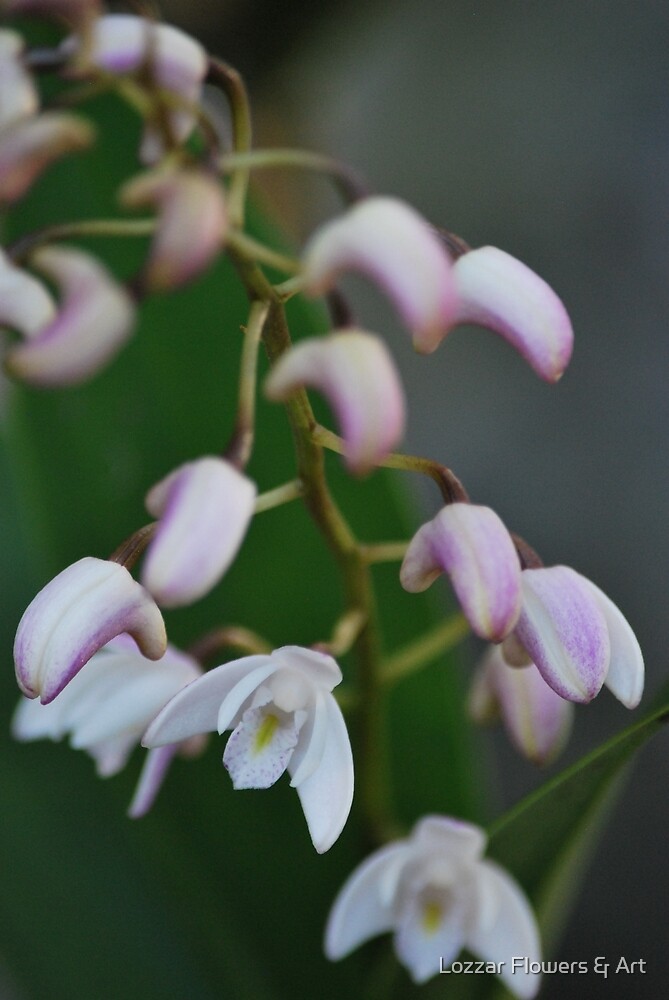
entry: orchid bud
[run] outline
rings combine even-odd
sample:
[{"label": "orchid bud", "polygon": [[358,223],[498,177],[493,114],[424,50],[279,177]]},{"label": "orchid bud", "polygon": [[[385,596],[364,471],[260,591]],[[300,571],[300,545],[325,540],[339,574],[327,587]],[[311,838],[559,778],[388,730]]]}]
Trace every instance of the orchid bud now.
[{"label": "orchid bud", "polygon": [[27,330],[25,323],[20,331],[27,335],[25,340],[9,350],[5,363],[10,374],[35,385],[48,386],[76,385],[96,374],[127,340],[131,334],[135,314],[134,305],[126,292],[94,257],[82,251],[54,246],[41,248],[31,257],[31,263],[59,287],[62,297],[59,310],[54,318],[39,330]]},{"label": "orchid bud", "polygon": [[52,322],[56,314],[56,305],[44,285],[29,273],[15,266],[0,249],[0,326],[5,326],[17,330],[27,338],[35,336],[42,329]]},{"label": "orchid bud", "polygon": [[73,114],[54,111],[15,121],[4,128],[0,133],[0,204],[9,204],[21,198],[29,189],[38,176],[53,162],[64,155],[87,148],[94,140],[94,130],[90,124]]},{"label": "orchid bud", "polygon": [[316,296],[331,290],[341,274],[349,270],[360,271],[380,285],[390,299],[413,336],[414,347],[422,353],[429,353],[437,347],[445,331],[455,320],[457,306],[453,270],[449,256],[436,234],[424,219],[407,204],[391,197],[371,197],[359,201],[342,216],[324,225],[313,235],[304,252],[303,265],[304,286],[307,293]]},{"label": "orchid bud", "polygon": [[37,111],[39,102],[37,92],[30,75],[25,68],[22,58],[24,43],[20,35],[7,29],[0,29],[0,130],[18,120],[34,115]]},{"label": "orchid bud", "polygon": [[555,382],[561,377],[570,359],[573,345],[573,333],[569,318],[564,306],[553,290],[536,274],[514,257],[495,247],[487,246],[464,253],[453,265],[458,299],[457,323],[476,323],[497,332],[515,347],[540,377],[549,382]]},{"label": "orchid bud", "polygon": [[512,540],[500,517],[487,507],[457,502],[445,506],[433,519],[422,526],[414,536],[407,550],[400,572],[400,581],[405,590],[416,593],[427,589],[443,571],[448,574],[464,613],[474,632],[481,637],[494,642],[500,641],[514,628],[520,612],[521,598],[520,582],[521,574],[520,563]]},{"label": "orchid bud", "polygon": [[126,207],[134,208],[148,205],[157,209],[158,222],[149,257],[144,273],[144,283],[149,291],[161,291],[180,286],[191,280],[206,268],[218,253],[224,241],[227,221],[226,207],[220,185],[213,177],[197,170],[154,171],[135,178],[123,186],[120,193],[121,203]]},{"label": "orchid bud", "polygon": [[313,386],[323,393],[336,414],[344,441],[346,461],[352,472],[364,474],[380,463],[400,440],[404,430],[405,406],[403,388],[392,358],[382,341],[373,335],[360,330],[343,330],[326,337],[316,337],[300,342],[280,357],[265,383],[265,391],[269,398],[282,401],[288,398],[293,391],[304,385]]},{"label": "orchid bud", "polygon": [[207,457],[180,466],[152,488],[145,499],[148,512],[161,520],[146,553],[141,579],[144,584],[163,607],[174,607],[192,603],[208,592],[225,573],[238,551],[253,513],[256,493],[255,484],[224,459]]},{"label": "orchid bud", "polygon": [[115,562],[85,557],[67,568],[47,584],[32,601],[22,617],[18,627],[14,648],[17,682],[28,699],[40,696],[43,704],[51,702],[65,687],[94,654],[113,638],[127,631],[134,639],[143,655],[153,660],[161,659],[166,649],[165,627],[158,607],[144,588],[132,578],[127,569]]}]

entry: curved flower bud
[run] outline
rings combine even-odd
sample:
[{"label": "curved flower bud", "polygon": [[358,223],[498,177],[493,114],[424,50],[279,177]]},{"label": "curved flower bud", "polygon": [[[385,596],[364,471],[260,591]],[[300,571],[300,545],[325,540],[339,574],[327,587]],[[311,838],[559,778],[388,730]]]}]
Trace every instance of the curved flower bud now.
[{"label": "curved flower bud", "polygon": [[134,638],[142,653],[151,660],[161,659],[166,649],[165,627],[159,609],[148,593],[121,564],[87,556],[63,570],[41,590],[28,607],[19,623],[14,646],[14,653],[17,681],[23,693],[29,698],[40,696],[44,705],[53,700],[97,651],[114,637],[126,632]]},{"label": "curved flower bud", "polygon": [[391,356],[380,338],[360,330],[341,330],[327,337],[317,337],[300,342],[279,358],[265,384],[266,395],[273,400],[285,400],[296,389],[304,385],[314,386],[324,394],[337,417],[345,444],[345,457],[350,470],[359,474],[368,472],[383,460],[401,438],[404,430],[405,409],[404,394],[399,376]]},{"label": "curved flower bud", "polygon": [[[169,645],[160,661],[153,662],[142,656],[134,642],[127,636],[121,635],[107,644],[90,659],[55,700],[46,706],[34,700],[22,699],[14,716],[12,727],[13,736],[18,740],[29,741],[45,738],[58,741],[68,734],[72,748],[84,750],[94,759],[98,776],[109,777],[122,770],[149,723],[172,696],[203,672],[194,660]],[[151,751],[147,755],[135,796],[130,808],[130,815],[135,818],[146,813],[152,805],[171,759],[181,747],[175,745]]]},{"label": "curved flower bud", "polygon": [[25,194],[39,175],[53,162],[65,154],[82,150],[90,146],[94,138],[94,130],[88,122],[72,114],[54,111],[12,122],[0,131],[0,203],[7,204],[14,202]]},{"label": "curved flower bud", "polygon": [[644,679],[643,657],[634,633],[617,607],[590,581],[569,567],[555,566],[547,568],[524,570],[522,576],[523,608],[514,634],[533,660],[547,683],[562,697],[574,702],[590,702],[605,682],[616,697],[628,708],[635,708],[642,696]]},{"label": "curved flower bud", "polygon": [[342,273],[351,270],[360,271],[378,283],[394,304],[402,319],[413,335],[414,346],[422,353],[430,353],[437,347],[445,332],[455,321],[457,305],[452,265],[448,254],[436,234],[424,219],[408,205],[397,199],[377,196],[360,200],[342,216],[324,225],[312,236],[305,249],[303,261],[304,286],[307,293],[316,296],[329,291]]},{"label": "curved flower bud", "polygon": [[499,646],[492,646],[476,671],[469,698],[469,713],[475,721],[483,724],[496,719],[500,714],[510,740],[521,754],[537,764],[544,765],[556,759],[568,740],[573,724],[573,704],[563,699],[547,685],[534,664],[519,668],[508,665],[505,661]]},{"label": "curved flower bud", "polygon": [[540,377],[554,383],[561,377],[570,359],[573,345],[573,333],[569,317],[562,303],[553,290],[536,274],[520,261],[496,247],[487,246],[463,253],[453,265],[458,298],[457,323],[476,323],[499,333],[515,347]]},{"label": "curved flower bud", "polygon": [[17,267],[9,260],[4,252],[0,249],[0,325],[9,327],[18,331],[29,339],[54,320],[56,313],[56,305],[45,287],[37,279],[27,272]]},{"label": "curved flower bud", "polygon": [[[98,19],[93,26],[89,45],[81,47],[78,38],[68,38],[61,44],[64,56],[74,57],[71,72],[75,75],[87,74],[94,68],[115,75],[140,73],[144,84],[148,75],[153,86],[168,93],[172,99],[183,106],[168,110],[167,117],[173,140],[179,143],[186,139],[194,127],[195,117],[191,108],[198,103],[208,66],[207,53],[197,41],[173,26],[156,23],[133,14],[108,14]],[[140,155],[143,163],[153,163],[163,154],[165,143],[162,128],[149,120],[147,124]]]},{"label": "curved flower bud", "polygon": [[520,564],[512,539],[500,518],[488,507],[458,502],[445,506],[432,520],[421,527],[411,541],[400,570],[400,581],[406,591],[423,592],[443,572],[448,574],[462,608],[474,632],[481,637],[494,642],[500,641],[514,628],[520,612],[521,600],[520,582],[521,574]]},{"label": "curved flower bud", "polygon": [[137,177],[125,184],[119,193],[123,206],[134,208],[149,205],[155,207],[159,214],[158,226],[144,273],[144,280],[148,291],[160,291],[180,286],[191,280],[206,268],[221,249],[227,225],[227,212],[220,185],[214,178],[200,171],[192,169],[177,171],[157,171]]},{"label": "curved flower bud", "polygon": [[189,604],[206,594],[221,578],[233,560],[240,546],[253,513],[256,493],[256,485],[228,462],[217,457],[206,457],[180,466],[152,488],[146,498],[147,510],[161,521],[147,551],[141,577],[143,583],[161,605],[171,607]]},{"label": "curved flower bud", "polygon": [[515,996],[529,1000],[538,992],[541,977],[512,965],[513,956],[522,956],[534,964],[541,956],[535,917],[519,885],[499,866],[481,857],[486,845],[486,835],[476,826],[439,816],[428,816],[419,821],[408,838],[391,843],[373,854],[352,873],[333,904],[325,932],[325,954],[331,961],[343,958],[366,940],[386,931],[393,931],[396,955],[418,984],[426,981],[450,964],[464,947],[491,965]]},{"label": "curved flower bud", "polygon": [[131,298],[95,258],[79,250],[55,246],[39,249],[31,259],[31,263],[59,286],[62,296],[60,308],[55,318],[39,330],[29,330],[24,323],[22,331],[28,338],[8,351],[6,365],[10,374],[34,384],[45,386],[60,386],[77,384],[96,374],[131,335],[135,312]]},{"label": "curved flower bud", "polygon": [[30,75],[23,64],[22,57],[25,42],[17,32],[0,28],[0,129],[18,120],[35,115],[39,105],[37,92]]},{"label": "curved flower bud", "polygon": [[301,647],[285,646],[268,655],[249,656],[218,666],[187,687],[169,702],[147,730],[143,742],[149,748],[184,740],[202,732],[232,730],[223,759],[236,788],[264,788],[272,786],[287,769],[292,776],[291,786],[296,787],[314,846],[320,854],[328,850],[339,836],[349,814],[353,793],[353,765],[351,747],[342,713],[330,691],[343,679],[338,665],[329,655]]}]

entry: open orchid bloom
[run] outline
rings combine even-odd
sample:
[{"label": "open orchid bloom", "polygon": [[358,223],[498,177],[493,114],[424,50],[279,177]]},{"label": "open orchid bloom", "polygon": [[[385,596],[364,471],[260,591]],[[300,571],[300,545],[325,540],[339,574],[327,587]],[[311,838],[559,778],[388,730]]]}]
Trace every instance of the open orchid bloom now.
[{"label": "open orchid bloom", "polygon": [[24,66],[22,58],[24,47],[23,39],[16,32],[0,28],[0,130],[15,121],[34,115],[39,105],[37,92],[31,77]]},{"label": "open orchid bloom", "polygon": [[481,857],[487,844],[484,832],[473,825],[440,816],[426,816],[418,822],[408,838],[390,843],[370,856],[352,873],[332,906],[325,934],[325,953],[332,961],[342,958],[369,939],[390,930],[394,935],[395,952],[416,983],[422,983],[449,966],[464,947],[483,960],[518,998],[533,998],[539,989],[540,977],[512,965],[513,956],[522,956],[532,963],[540,959],[540,946],[534,914],[519,885],[498,865]]},{"label": "open orchid bloom", "polygon": [[[149,723],[174,694],[201,674],[200,665],[170,645],[161,660],[153,662],[142,656],[133,640],[124,634],[108,643],[90,659],[57,698],[47,705],[26,698],[21,701],[14,716],[12,727],[14,737],[25,742],[44,738],[58,741],[68,735],[72,748],[85,750],[94,760],[100,777],[112,776],[122,770]],[[145,814],[151,807],[174,754],[180,750],[191,753],[196,747],[173,745],[149,751],[128,813],[135,818]]]},{"label": "open orchid bloom", "polygon": [[205,457],[180,466],[152,488],[146,498],[146,506],[150,513],[159,519],[158,527],[147,551],[142,572],[142,582],[163,607],[172,607],[190,604],[208,592],[225,573],[238,551],[253,514],[256,491],[255,484],[224,459]]},{"label": "open orchid bloom", "polygon": [[543,765],[554,761],[565,746],[572,729],[574,710],[573,704],[559,696],[544,680],[534,664],[518,667],[509,665],[504,658],[501,646],[491,646],[476,671],[469,697],[469,711],[474,720],[482,724],[493,722],[500,716],[511,742],[521,754],[537,764]]},{"label": "open orchid bloom", "polygon": [[62,43],[63,54],[72,58],[71,72],[75,75],[86,74],[95,69],[114,75],[140,74],[144,85],[147,79],[158,92],[164,91],[177,106],[169,108],[166,118],[171,135],[165,136],[165,121],[147,121],[140,154],[143,164],[155,163],[169,146],[187,139],[195,124],[194,106],[198,103],[208,66],[207,54],[202,46],[192,38],[173,26],[156,23],[133,14],[108,14],[95,21],[89,46],[81,48],[78,37],[70,37]]},{"label": "open orchid bloom", "polygon": [[345,457],[350,470],[361,475],[368,472],[386,457],[403,435],[405,414],[404,393],[394,362],[383,342],[375,336],[360,330],[345,329],[326,337],[310,338],[294,346],[277,361],[265,384],[265,392],[271,399],[285,400],[295,389],[305,385],[313,386],[322,392],[336,414],[345,445]]},{"label": "open orchid bloom", "polygon": [[521,571],[518,556],[512,540],[502,521],[490,508],[461,502],[447,504],[431,521],[423,525],[414,536],[407,550],[400,571],[400,583],[409,592],[420,592],[428,588],[441,573],[447,573],[466,617],[476,635],[494,642],[500,641],[515,627],[521,607]]},{"label": "open orchid bloom", "polygon": [[166,651],[166,637],[164,623],[158,607],[145,589],[133,579],[127,569],[115,562],[86,557],[65,569],[46,585],[33,600],[21,618],[15,639],[14,652],[17,681],[21,690],[29,698],[41,697],[42,704],[48,704],[65,688],[92,656],[114,637],[127,632],[136,642],[142,654],[152,660],[159,660]]},{"label": "open orchid bloom", "polygon": [[458,302],[457,323],[474,323],[490,329],[502,335],[525,359],[539,376],[549,382],[555,382],[560,378],[570,360],[573,344],[573,333],[569,317],[563,304],[553,290],[536,274],[520,261],[496,247],[487,246],[464,253],[454,264],[454,270]]},{"label": "open orchid bloom", "polygon": [[224,241],[227,219],[227,211],[220,184],[212,177],[202,171],[184,170],[158,170],[138,176],[123,186],[119,196],[122,204],[131,208],[149,205],[156,208],[159,214],[157,228],[144,274],[144,281],[148,290],[155,291],[175,288],[193,279],[207,267],[219,252]]},{"label": "open orchid bloom", "polygon": [[343,716],[331,691],[342,679],[341,671],[332,656],[297,646],[284,646],[267,655],[255,655],[228,662],[208,672],[174,697],[165,707],[146,732],[143,742],[149,748],[175,743],[205,732],[232,730],[223,759],[236,788],[266,788],[274,784],[287,769],[291,777],[291,785],[297,789],[314,846],[320,854],[328,850],[337,839],[347,819],[353,797],[353,764],[350,743]]},{"label": "open orchid bloom", "polygon": [[523,606],[514,635],[536,665],[545,681],[562,697],[575,702],[589,702],[605,684],[624,705],[631,709],[639,704],[643,692],[644,678],[643,656],[633,631],[621,612],[605,594],[590,581],[569,567],[555,566],[549,568],[527,569],[522,572]]},{"label": "open orchid bloom", "polygon": [[309,294],[320,295],[332,289],[341,274],[347,271],[359,271],[376,281],[389,297],[413,336],[414,347],[422,353],[429,353],[435,349],[456,316],[456,299],[452,265],[448,253],[428,223],[410,206],[395,198],[374,196],[359,201],[343,215],[318,229],[305,248],[303,260],[305,289]]},{"label": "open orchid bloom", "polygon": [[[78,384],[95,375],[117,352],[131,334],[135,316],[134,306],[129,296],[100,263],[88,253],[70,248],[52,246],[39,249],[30,260],[34,267],[56,283],[61,293],[60,307],[54,317],[50,315],[44,295],[40,296],[32,284],[28,302],[25,307],[15,304],[14,324],[25,339],[8,350],[5,363],[10,374],[30,383],[43,386],[60,386]],[[45,323],[37,328],[31,317],[44,315]],[[0,297],[0,321],[11,322],[11,316],[5,318]]]},{"label": "open orchid bloom", "polygon": [[14,120],[0,131],[0,204],[10,204],[22,197],[30,188],[39,175],[56,160],[67,154],[85,149],[94,141],[94,131],[91,125],[83,119],[69,112],[49,111],[38,115]]}]

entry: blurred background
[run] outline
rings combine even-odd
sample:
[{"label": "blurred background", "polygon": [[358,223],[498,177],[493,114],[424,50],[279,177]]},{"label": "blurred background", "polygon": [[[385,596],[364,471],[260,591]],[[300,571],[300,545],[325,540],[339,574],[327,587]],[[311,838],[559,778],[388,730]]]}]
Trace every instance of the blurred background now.
[{"label": "blurred background", "polygon": [[[558,387],[545,386],[501,339],[482,330],[459,329],[430,357],[417,357],[382,299],[359,283],[348,288],[363,325],[387,335],[404,375],[411,404],[407,450],[437,458],[454,469],[475,500],[492,506],[551,563],[569,564],[596,582],[621,608],[639,636],[649,672],[645,707],[669,673],[669,517],[669,393],[669,6],[662,0],[390,0],[297,2],[248,0],[206,3],[163,0],[164,17],[196,35],[246,75],[256,107],[256,145],[300,145],[332,154],[356,167],[376,190],[406,199],[435,223],[458,233],[473,246],[494,244],[525,261],[558,291],[570,312],[577,338],[573,362]],[[661,735],[643,752],[594,859],[558,957],[592,962],[595,956],[647,961],[647,975],[561,978],[546,982],[544,997],[644,997],[659,995],[669,976],[666,842],[669,739]],[[335,206],[324,182],[284,174],[261,177],[257,191],[298,241]],[[576,736],[561,763],[575,759],[632,720],[606,692],[594,704],[577,712]],[[502,737],[487,736],[500,811],[537,783],[535,771],[512,754]],[[437,511],[438,496],[417,482],[416,495],[426,514]]]}]

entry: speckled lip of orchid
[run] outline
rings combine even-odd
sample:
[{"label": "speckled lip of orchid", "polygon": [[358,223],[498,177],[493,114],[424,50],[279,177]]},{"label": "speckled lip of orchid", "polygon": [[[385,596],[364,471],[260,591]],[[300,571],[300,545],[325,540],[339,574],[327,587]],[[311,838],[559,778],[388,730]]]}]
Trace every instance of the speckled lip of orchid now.
[{"label": "speckled lip of orchid", "polygon": [[411,592],[418,592],[427,588],[441,572],[447,573],[469,623],[476,634],[491,641],[501,641],[515,626],[520,612],[521,600],[520,582],[521,574],[519,560],[511,538],[502,521],[490,508],[458,502],[446,506],[429,522],[422,526],[411,541],[400,571],[400,579],[403,587]]},{"label": "speckled lip of orchid", "polygon": [[479,324],[501,334],[525,359],[541,378],[549,382],[555,382],[561,377],[570,359],[573,346],[573,333],[569,317],[562,302],[546,282],[516,258],[494,247],[487,246],[463,254],[454,264],[454,268],[458,297],[458,322]]},{"label": "speckled lip of orchid", "polygon": [[144,588],[134,580],[126,569],[117,563],[86,557],[62,572],[43,588],[27,609],[18,626],[14,648],[17,681],[23,693],[30,698],[40,696],[44,705],[53,700],[97,651],[115,636],[127,632],[135,639],[142,653],[150,659],[161,659],[166,649],[165,627],[158,607]]},{"label": "speckled lip of orchid", "polygon": [[403,437],[405,418],[405,403],[403,387],[394,362],[384,343],[376,336],[360,329],[335,331],[331,336],[312,338],[300,342],[283,355],[274,366],[265,384],[265,392],[271,399],[284,400],[297,388],[303,385],[312,386],[321,391],[334,411],[344,440],[346,461],[350,470],[358,474],[365,474],[384,459]]},{"label": "speckled lip of orchid", "polygon": [[611,656],[610,640],[605,618],[586,580],[568,566],[555,566],[546,568],[524,570],[522,576],[523,606],[516,630],[518,638],[526,649],[547,683],[562,697],[572,701],[586,703],[596,696],[605,680]]},{"label": "speckled lip of orchid", "polygon": [[370,278],[382,288],[397,310],[402,320],[412,334],[415,348],[422,353],[430,353],[436,348],[456,318],[457,301],[450,257],[439,239],[425,220],[409,205],[396,198],[377,196],[360,200],[343,215],[327,223],[315,232],[305,248],[303,259],[305,291],[313,295],[321,295],[333,287],[341,274],[355,270]]}]

